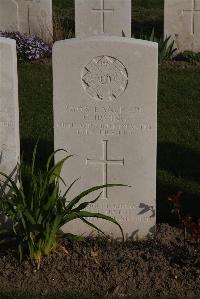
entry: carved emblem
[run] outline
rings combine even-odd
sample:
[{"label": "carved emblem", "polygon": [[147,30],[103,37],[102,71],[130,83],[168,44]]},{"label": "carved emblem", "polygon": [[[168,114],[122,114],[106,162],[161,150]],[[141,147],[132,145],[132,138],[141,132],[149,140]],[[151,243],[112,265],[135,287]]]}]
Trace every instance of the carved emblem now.
[{"label": "carved emblem", "polygon": [[100,100],[116,100],[125,90],[127,86],[128,82],[128,73],[124,65],[120,61],[115,58],[107,56],[100,56],[93,59],[89,64],[84,67],[82,75],[82,84],[84,89],[93,99]]}]

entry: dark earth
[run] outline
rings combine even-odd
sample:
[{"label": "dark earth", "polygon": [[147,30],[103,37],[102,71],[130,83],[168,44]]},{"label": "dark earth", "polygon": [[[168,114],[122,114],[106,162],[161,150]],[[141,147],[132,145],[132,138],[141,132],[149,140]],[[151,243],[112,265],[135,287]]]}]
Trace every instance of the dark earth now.
[{"label": "dark earth", "polygon": [[45,294],[52,293],[64,293],[62,292],[75,293],[122,297],[134,294],[146,296],[145,298],[151,295],[157,297],[165,295],[172,296],[200,298],[200,245],[190,244],[187,242],[184,246],[183,237],[183,233],[181,229],[164,224],[158,224],[155,236],[143,241],[127,241],[123,244],[116,241],[103,238],[90,238],[83,242],[66,242],[61,244],[56,252],[43,259],[39,270],[27,260],[20,264],[16,256],[8,251],[0,256],[0,293],[11,292],[24,292]]}]

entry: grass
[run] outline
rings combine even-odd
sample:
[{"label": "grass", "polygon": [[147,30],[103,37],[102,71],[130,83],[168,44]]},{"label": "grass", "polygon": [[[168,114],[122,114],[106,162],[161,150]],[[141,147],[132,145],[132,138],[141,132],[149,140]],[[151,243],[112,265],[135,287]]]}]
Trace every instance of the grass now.
[{"label": "grass", "polygon": [[25,162],[31,161],[32,152],[38,138],[39,136],[40,140],[38,150],[43,158],[42,161],[38,161],[40,165],[43,165],[47,157],[53,150],[53,119],[52,96],[52,69],[50,65],[33,65],[26,64],[24,65],[19,65],[19,96],[20,118],[21,147],[21,149]]},{"label": "grass", "polygon": [[200,203],[200,190],[199,186],[200,178],[200,173],[199,169],[200,161],[200,124],[199,120],[200,116],[200,95],[198,87],[200,83],[200,69],[175,70],[171,69],[161,69],[159,76],[158,118],[158,168],[157,179],[158,183],[157,187],[158,191],[158,220],[162,220],[166,214],[167,210],[165,199],[167,193],[179,190],[186,192],[187,203],[186,208],[189,213],[191,208],[193,214],[199,217]]},{"label": "grass", "polygon": [[[186,193],[191,206],[197,213],[199,209],[200,187],[199,189],[200,175],[199,167],[200,163],[200,152],[199,148],[200,142],[200,124],[199,120],[200,116],[200,94],[199,90],[200,82],[200,69],[174,69],[161,68],[159,72],[158,118],[158,162],[157,185],[157,215],[159,221],[166,221],[170,208],[167,203],[167,196],[172,192],[181,190]],[[53,124],[52,89],[52,74],[50,65],[19,65],[19,80],[20,114],[21,147],[26,162],[31,161],[32,151],[39,136],[40,139],[39,149],[42,159],[37,163],[41,166],[53,149]]]}]

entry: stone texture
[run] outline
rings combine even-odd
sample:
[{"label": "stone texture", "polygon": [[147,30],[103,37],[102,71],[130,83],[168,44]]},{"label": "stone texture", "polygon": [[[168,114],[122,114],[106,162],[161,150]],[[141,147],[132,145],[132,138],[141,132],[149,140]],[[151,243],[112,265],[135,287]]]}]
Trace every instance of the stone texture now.
[{"label": "stone texture", "polygon": [[0,0],[0,30],[13,31],[19,31],[25,33],[35,34],[40,37],[47,42],[51,42],[53,37],[52,12],[52,0]]},{"label": "stone texture", "polygon": [[17,63],[16,50],[16,45],[15,41],[10,39],[0,38],[0,171],[5,173],[9,175],[16,175],[16,166],[20,156],[19,123],[18,95]]},{"label": "stone texture", "polygon": [[165,0],[165,32],[164,31],[165,36],[171,36],[175,40],[178,51],[181,52],[186,50],[190,50],[196,52],[200,52],[200,0]]},{"label": "stone texture", "polygon": [[[63,148],[76,155],[65,163],[62,176],[68,185],[78,177],[81,178],[67,196],[67,200],[71,199],[80,192],[92,186],[108,183],[123,183],[133,187],[125,187],[105,188],[98,202],[90,206],[90,210],[99,211],[116,218],[122,226],[126,237],[143,237],[153,230],[156,220],[155,216],[156,202],[156,169],[157,93],[157,44],[128,38],[116,37],[105,37],[101,36],[84,39],[75,39],[56,42],[53,49],[54,106],[54,123],[55,149]],[[77,220],[65,226],[63,230],[75,233],[90,233],[92,229]],[[119,228],[105,221],[93,220],[93,223],[112,236],[120,237]],[[56,162],[65,155],[61,153],[57,155]],[[95,195],[87,197],[87,200],[93,199]],[[66,188],[62,186],[62,193]]]},{"label": "stone texture", "polygon": [[122,31],[126,37],[131,37],[131,0],[75,0],[75,15],[76,33],[76,37],[86,37],[100,35],[123,36]]}]

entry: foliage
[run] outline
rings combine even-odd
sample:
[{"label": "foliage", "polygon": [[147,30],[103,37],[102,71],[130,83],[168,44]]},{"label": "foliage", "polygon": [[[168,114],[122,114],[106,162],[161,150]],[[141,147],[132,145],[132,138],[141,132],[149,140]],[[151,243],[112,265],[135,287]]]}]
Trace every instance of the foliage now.
[{"label": "foliage", "polygon": [[1,37],[10,38],[16,40],[16,44],[18,59],[21,62],[26,62],[43,58],[48,57],[51,55],[51,50],[50,46],[43,41],[43,40],[38,37],[34,35],[30,35],[18,32],[6,32],[0,31],[0,35]]},{"label": "foliage", "polygon": [[159,64],[160,64],[165,61],[171,59],[176,51],[177,50],[174,45],[174,41],[171,40],[171,36],[167,37],[163,39],[163,38],[158,39],[155,35],[154,28],[153,29],[150,35],[141,35],[140,38],[146,40],[153,42],[157,42],[158,44],[158,60]]},{"label": "foliage", "polygon": [[191,241],[195,243],[200,243],[200,218],[195,220],[192,216],[188,214],[184,214],[182,211],[183,203],[183,192],[180,191],[174,194],[170,197],[168,199],[173,205],[173,207],[172,212],[177,214],[179,222],[183,228],[184,234],[184,244],[187,240],[190,241]]},{"label": "foliage", "polygon": [[54,38],[54,42],[57,41],[72,38],[74,37],[74,26],[71,24],[73,23],[70,18],[66,17],[68,16],[63,16],[59,13],[54,13],[53,20],[53,26]]},{"label": "foliage", "polygon": [[[32,165],[27,168],[22,161],[19,167],[19,182],[16,184],[10,177],[3,173],[0,174],[7,179],[6,186],[11,190],[7,193],[1,185],[1,193],[0,208],[6,216],[12,220],[13,225],[12,230],[9,234],[9,239],[17,243],[17,250],[21,261],[26,253],[29,255],[30,259],[36,263],[39,268],[41,260],[43,255],[48,255],[57,248],[58,242],[60,238],[80,239],[80,237],[69,233],[65,234],[60,230],[62,226],[76,219],[80,219],[82,222],[103,233],[100,229],[90,222],[87,218],[98,218],[107,220],[117,225],[120,229],[123,237],[123,232],[121,226],[112,218],[103,214],[94,212],[89,212],[85,210],[91,203],[95,203],[100,197],[101,193],[93,200],[89,202],[83,202],[82,199],[86,196],[105,187],[105,185],[100,186],[96,186],[84,191],[68,202],[66,198],[68,193],[77,180],[74,181],[67,189],[65,193],[61,196],[60,187],[61,182],[65,184],[60,175],[64,162],[72,156],[68,155],[50,168],[50,166],[56,153],[62,150],[57,150],[49,156],[46,165],[46,171],[35,171],[36,146],[33,153],[32,161]],[[1,244],[8,242],[8,231],[1,231]],[[110,184],[106,187],[124,186],[120,184]]]},{"label": "foliage", "polygon": [[200,63],[200,52],[196,53],[195,53],[191,51],[185,51],[183,52],[178,54],[175,58],[175,60],[182,61],[186,61],[190,63],[195,64]]}]

